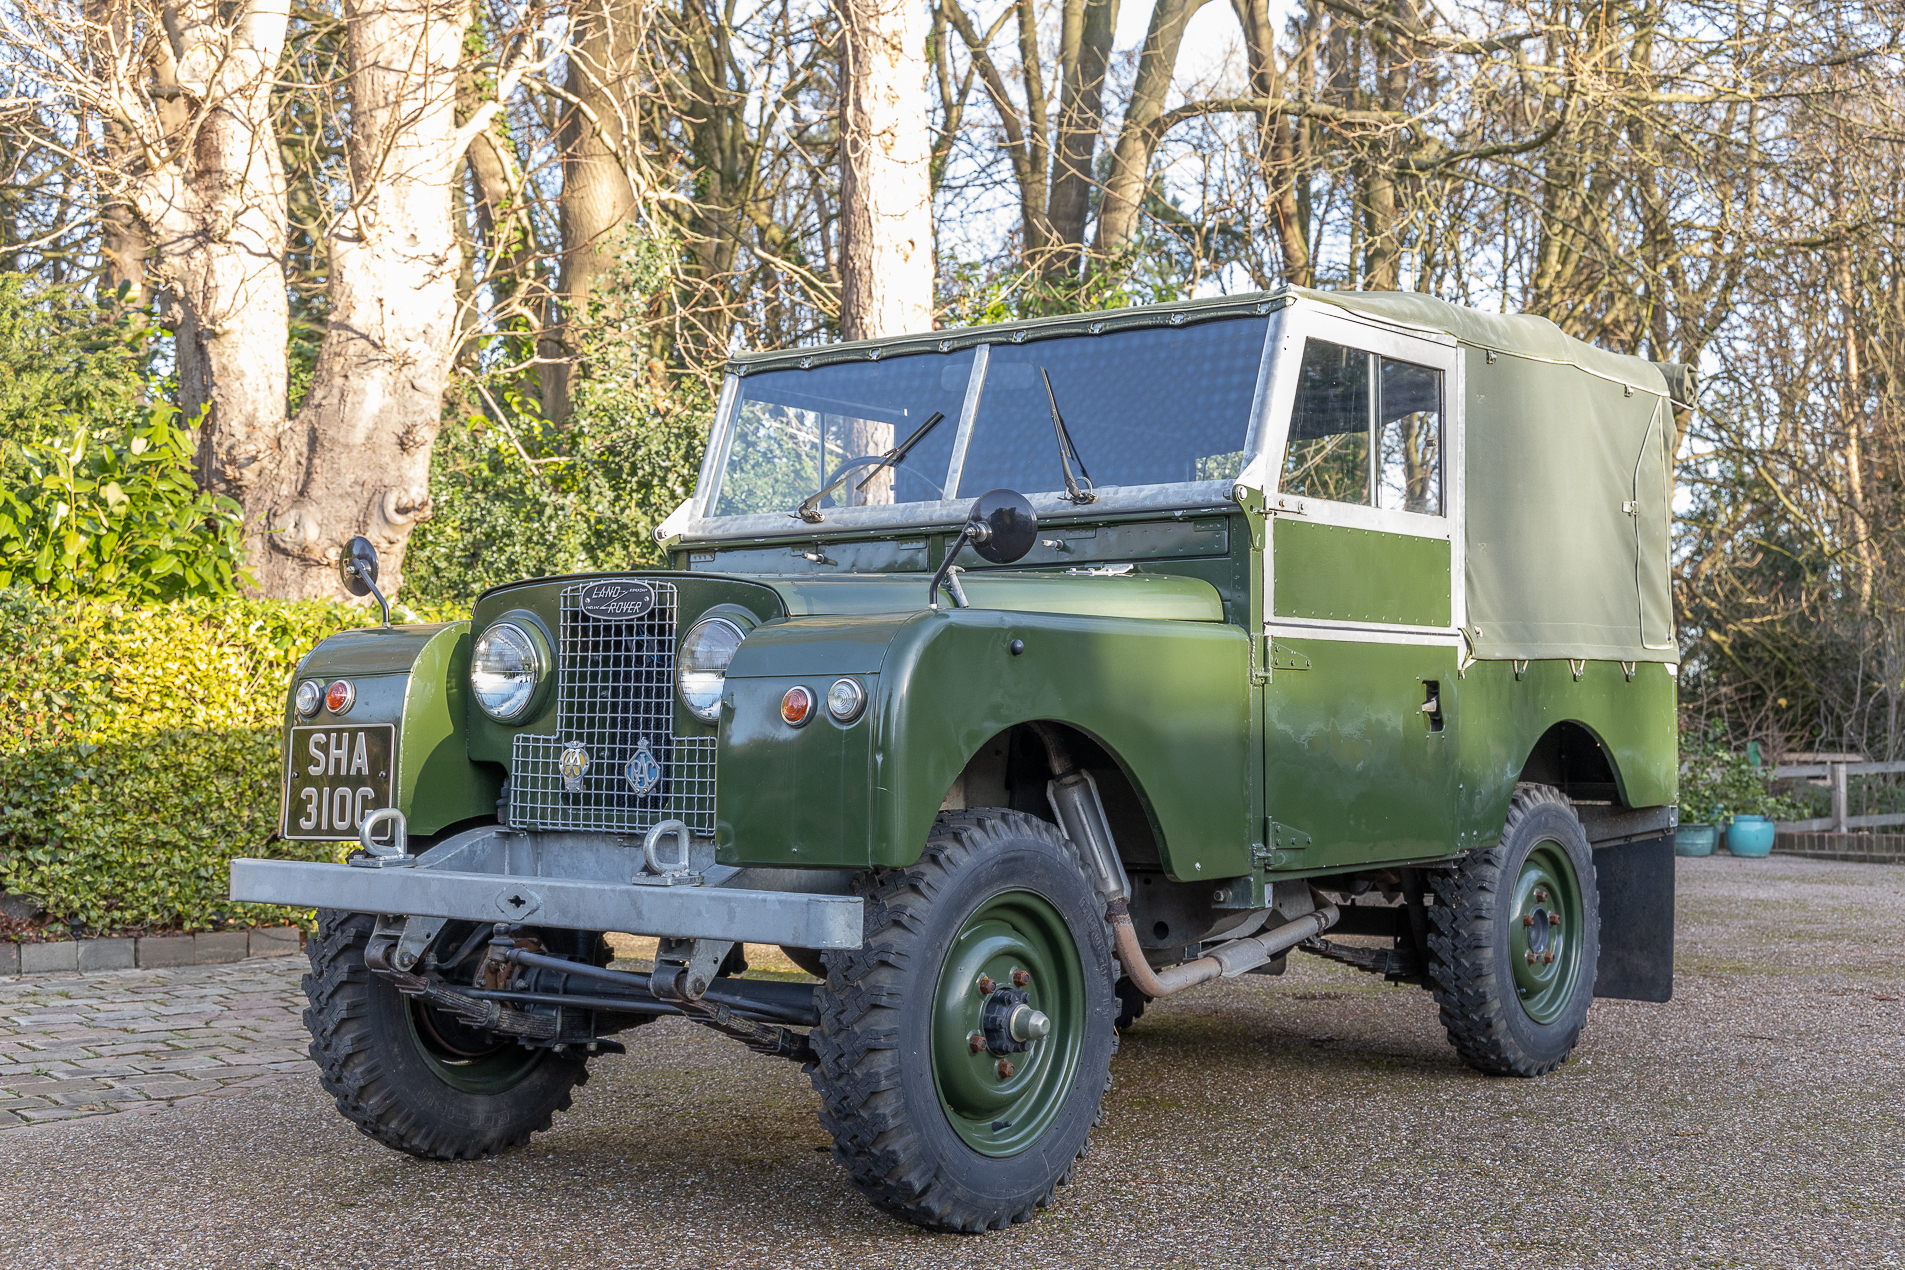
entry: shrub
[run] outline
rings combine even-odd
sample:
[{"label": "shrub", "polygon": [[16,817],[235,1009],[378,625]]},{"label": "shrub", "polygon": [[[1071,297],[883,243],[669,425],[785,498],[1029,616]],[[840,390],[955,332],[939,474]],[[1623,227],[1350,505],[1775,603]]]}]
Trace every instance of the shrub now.
[{"label": "shrub", "polygon": [[162,403],[146,411],[143,419],[121,430],[94,431],[82,423],[61,441],[19,443],[0,484],[0,586],[24,580],[53,595],[112,595],[135,601],[230,595],[244,582],[242,513],[233,500],[200,491],[194,481],[191,435],[177,426],[177,408]]},{"label": "shrub", "polygon": [[1764,815],[1779,821],[1802,818],[1805,809],[1799,801],[1772,793],[1768,786],[1773,769],[1755,764],[1747,755],[1728,748],[1717,740],[1682,740],[1678,804],[1681,824],[1720,824],[1733,815]]},{"label": "shrub", "polygon": [[298,859],[334,858],[333,844],[279,841],[281,711],[285,687],[302,654],[335,629],[364,624],[364,610],[336,603],[222,599],[146,605],[98,600],[55,600],[18,585],[0,590],[0,889],[35,898],[56,917],[96,932],[200,928],[307,920],[309,913],[227,901],[227,861],[237,855]]}]

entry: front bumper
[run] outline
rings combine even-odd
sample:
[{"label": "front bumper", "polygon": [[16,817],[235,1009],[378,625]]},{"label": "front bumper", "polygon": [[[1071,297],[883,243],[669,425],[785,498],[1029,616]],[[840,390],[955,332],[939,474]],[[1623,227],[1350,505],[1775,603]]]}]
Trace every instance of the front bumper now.
[{"label": "front bumper", "polygon": [[[681,938],[720,939],[821,949],[857,948],[862,944],[863,902],[859,897],[813,889],[844,890],[845,875],[820,871],[708,869],[705,884],[668,886],[631,884],[641,868],[641,850],[607,835],[540,834],[482,829],[459,835],[425,852],[413,867],[371,868],[312,862],[234,859],[230,867],[232,900],[394,915],[411,915]],[[788,889],[762,889],[761,882]]]}]

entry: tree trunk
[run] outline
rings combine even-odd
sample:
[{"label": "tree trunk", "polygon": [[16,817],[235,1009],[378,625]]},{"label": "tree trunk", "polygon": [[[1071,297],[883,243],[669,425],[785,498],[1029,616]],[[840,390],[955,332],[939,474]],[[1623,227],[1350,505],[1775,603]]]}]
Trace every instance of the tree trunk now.
[{"label": "tree trunk", "polygon": [[1186,24],[1208,0],[1156,0],[1137,72],[1113,153],[1100,210],[1095,243],[1096,254],[1103,257],[1115,254],[1134,237],[1149,176],[1149,166],[1160,139],[1156,128],[1171,86]]},{"label": "tree trunk", "polygon": [[[283,269],[286,240],[286,182],[271,122],[271,91],[288,24],[287,0],[255,0],[233,15],[203,3],[176,9],[151,66],[159,95],[173,104],[158,114],[166,129],[167,154],[132,187],[131,199],[156,248],[155,277],[168,295],[177,344],[180,401],[187,423],[199,424],[198,466],[201,483],[255,510],[262,478],[273,469],[285,426],[289,306]],[[262,525],[253,517],[251,540],[255,559]]]},{"label": "tree trunk", "polygon": [[909,0],[843,0],[843,116],[841,170],[841,334],[846,340],[876,338],[932,328],[934,246],[930,184],[931,142],[925,88],[924,44],[928,27],[924,6]]},{"label": "tree trunk", "polygon": [[1075,276],[1082,252],[1091,191],[1096,179],[1094,162],[1103,122],[1103,91],[1117,17],[1117,0],[1072,0],[1065,7],[1066,26],[1060,56],[1064,77],[1056,142],[1049,214],[1056,250],[1043,261],[1036,262],[1046,277]]},{"label": "tree trunk", "polygon": [[585,0],[576,13],[566,89],[576,102],[568,105],[559,129],[563,181],[559,203],[562,242],[561,311],[546,332],[544,354],[549,360],[540,365],[543,415],[558,422],[569,415],[582,352],[579,328],[588,325],[592,290],[611,265],[615,235],[635,208],[635,191],[618,156],[626,153],[626,130],[635,120],[628,96],[635,76],[634,58],[641,12],[640,0]]},{"label": "tree trunk", "polygon": [[429,515],[429,456],[440,422],[442,393],[454,351],[457,254],[451,216],[451,186],[461,158],[455,115],[458,61],[471,14],[466,2],[433,5],[427,0],[346,0],[345,17],[349,30],[351,127],[349,150],[354,201],[333,235],[329,289],[331,312],[312,387],[291,429],[305,444],[287,452],[268,498],[269,549],[253,549],[252,572],[267,595],[328,597],[339,592],[333,565],[350,536],[365,533],[383,554],[382,585],[387,595],[400,590],[404,549],[413,525]]}]

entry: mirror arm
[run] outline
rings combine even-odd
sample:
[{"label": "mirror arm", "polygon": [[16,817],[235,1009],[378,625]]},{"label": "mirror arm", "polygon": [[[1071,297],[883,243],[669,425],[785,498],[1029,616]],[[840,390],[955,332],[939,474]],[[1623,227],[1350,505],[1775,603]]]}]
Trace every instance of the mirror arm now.
[{"label": "mirror arm", "polygon": [[355,561],[347,559],[346,568],[366,585],[380,606],[382,618],[382,629],[387,630],[392,629],[391,625],[389,604],[373,580],[362,570],[358,568]]},{"label": "mirror arm", "polygon": [[991,528],[984,520],[969,520],[953,541],[929,585],[929,610],[938,611],[938,593],[943,585],[952,597],[955,607],[964,609],[970,606],[954,573],[956,556],[967,543],[990,541]]}]

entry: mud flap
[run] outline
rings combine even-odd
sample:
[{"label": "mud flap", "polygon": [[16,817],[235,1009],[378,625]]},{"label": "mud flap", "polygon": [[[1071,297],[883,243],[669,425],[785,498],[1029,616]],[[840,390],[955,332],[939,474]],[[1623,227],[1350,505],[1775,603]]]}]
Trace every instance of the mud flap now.
[{"label": "mud flap", "polygon": [[1595,996],[1666,1003],[1672,997],[1675,881],[1674,834],[1594,850],[1600,917],[1600,949]]}]

